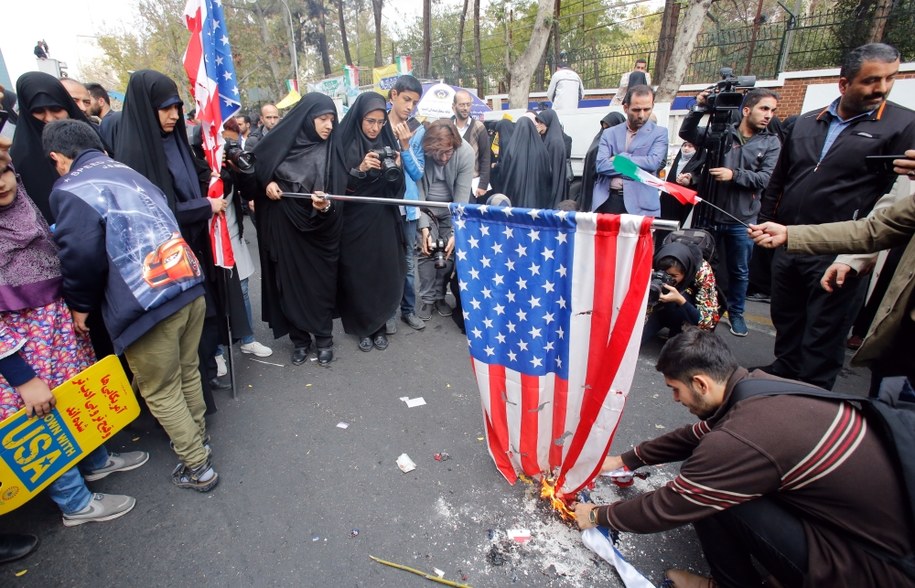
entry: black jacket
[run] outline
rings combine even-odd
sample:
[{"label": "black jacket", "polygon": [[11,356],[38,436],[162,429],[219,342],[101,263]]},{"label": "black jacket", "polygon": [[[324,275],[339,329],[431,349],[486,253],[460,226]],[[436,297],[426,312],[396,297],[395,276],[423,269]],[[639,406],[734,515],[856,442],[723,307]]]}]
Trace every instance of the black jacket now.
[{"label": "black jacket", "polygon": [[[745,222],[755,222],[760,209],[761,196],[769,181],[778,160],[781,144],[778,136],[765,129],[758,132],[742,144],[739,133],[739,124],[728,127],[729,137],[724,139],[730,142],[730,149],[725,152],[723,166],[732,170],[735,174],[732,180],[725,182],[716,182],[717,190],[713,203]],[[697,108],[690,113],[683,122],[679,134],[681,138],[693,144],[699,149],[715,149],[707,135],[707,128],[697,126],[706,110]],[[712,215],[716,223],[729,224],[736,224],[732,218],[716,210]],[[715,162],[709,161],[709,167],[714,167]],[[704,199],[710,195],[700,194]]]},{"label": "black jacket", "polygon": [[760,221],[773,220],[786,225],[824,223],[857,219],[866,216],[879,198],[890,190],[897,177],[894,173],[878,174],[867,169],[864,156],[901,154],[912,148],[915,137],[915,112],[888,101],[869,116],[855,121],[841,132],[821,162],[820,157],[832,115],[825,109],[806,113],[800,116],[782,150],[778,163],[763,197]]}]

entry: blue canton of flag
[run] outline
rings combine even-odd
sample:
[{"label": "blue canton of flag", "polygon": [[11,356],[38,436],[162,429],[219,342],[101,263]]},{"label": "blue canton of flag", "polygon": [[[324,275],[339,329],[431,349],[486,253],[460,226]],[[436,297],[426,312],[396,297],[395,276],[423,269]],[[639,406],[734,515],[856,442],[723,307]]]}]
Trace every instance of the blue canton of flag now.
[{"label": "blue canton of flag", "polygon": [[454,221],[458,236],[456,262],[461,271],[459,284],[466,330],[472,356],[488,363],[496,363],[516,371],[540,376],[552,373],[568,380],[569,330],[571,307],[572,268],[569,261],[573,250],[576,220],[574,216],[562,211],[526,210],[506,208],[489,208],[490,215],[505,218],[505,225],[492,226],[481,219],[487,215],[487,207],[457,207]]},{"label": "blue canton of flag", "polygon": [[207,17],[203,24],[203,44],[205,65],[208,78],[216,80],[219,92],[221,113],[223,121],[227,120],[239,110],[241,105],[239,89],[237,83],[233,58],[228,36],[226,32],[224,16],[221,0],[206,0],[207,8]]}]

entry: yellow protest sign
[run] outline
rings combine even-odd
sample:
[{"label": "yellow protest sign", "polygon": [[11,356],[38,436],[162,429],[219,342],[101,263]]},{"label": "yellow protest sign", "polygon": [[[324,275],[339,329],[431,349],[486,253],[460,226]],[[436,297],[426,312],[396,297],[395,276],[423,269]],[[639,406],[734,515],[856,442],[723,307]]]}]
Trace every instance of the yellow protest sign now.
[{"label": "yellow protest sign", "polygon": [[24,504],[71,467],[138,416],[139,407],[133,391],[117,357],[110,355],[81,372],[52,391],[58,402],[51,414],[41,418],[27,418],[24,408],[0,423],[0,516]]},{"label": "yellow protest sign", "polygon": [[373,68],[373,78],[374,90],[386,97],[389,90],[393,88],[400,74],[397,63],[379,67]]}]

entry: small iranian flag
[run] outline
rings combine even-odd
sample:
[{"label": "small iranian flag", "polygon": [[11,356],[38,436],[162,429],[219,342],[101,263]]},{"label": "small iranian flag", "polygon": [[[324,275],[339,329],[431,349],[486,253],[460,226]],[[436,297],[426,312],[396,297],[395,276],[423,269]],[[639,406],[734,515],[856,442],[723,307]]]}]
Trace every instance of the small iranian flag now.
[{"label": "small iranian flag", "polygon": [[623,175],[632,180],[651,186],[669,194],[683,204],[697,204],[702,201],[695,191],[675,183],[665,181],[641,169],[631,160],[623,155],[616,155],[613,159],[614,168]]},{"label": "small iranian flag", "polygon": [[412,57],[408,55],[404,56],[397,56],[395,60],[395,65],[396,63],[398,74],[403,75],[412,74]]}]

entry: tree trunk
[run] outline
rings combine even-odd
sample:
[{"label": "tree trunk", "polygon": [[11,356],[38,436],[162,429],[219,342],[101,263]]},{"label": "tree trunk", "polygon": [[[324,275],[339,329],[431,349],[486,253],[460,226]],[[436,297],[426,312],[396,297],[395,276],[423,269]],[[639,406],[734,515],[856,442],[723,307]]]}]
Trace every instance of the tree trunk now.
[{"label": "tree trunk", "polygon": [[511,85],[512,73],[511,46],[513,37],[512,32],[513,10],[510,10],[508,19],[503,22],[504,38],[504,67],[508,79],[499,81],[500,93],[504,92],[503,88],[508,85],[509,89]]},{"label": "tree trunk", "polygon": [[660,102],[670,102],[676,96],[678,89],[686,75],[691,55],[695,47],[704,20],[709,10],[713,0],[688,0],[687,8],[678,25],[670,62],[664,72],[661,83],[656,94],[656,100]]},{"label": "tree trunk", "polygon": [[423,20],[422,24],[423,28],[423,66],[421,74],[424,78],[429,78],[431,69],[431,0],[423,0]]},{"label": "tree trunk", "polygon": [[346,29],[344,14],[343,0],[337,0],[338,22],[342,41],[345,63],[349,65],[353,64],[352,56],[351,56],[347,34]]},{"label": "tree trunk", "polygon": [[453,78],[459,86],[463,86],[462,73],[462,59],[464,32],[465,28],[466,16],[468,8],[469,0],[464,0],[458,29],[457,42],[457,47],[456,56],[453,74]]},{"label": "tree trunk", "polygon": [[746,60],[744,71],[744,75],[749,75],[752,70],[752,62],[755,51],[757,40],[762,18],[761,19],[763,4],[763,0],[758,0],[757,11],[755,16],[751,35],[751,39]]},{"label": "tree trunk", "polygon": [[478,96],[482,97],[484,92],[484,85],[482,61],[480,34],[480,6],[481,0],[474,0],[474,4],[473,8],[474,12],[473,18],[474,28],[474,48],[475,72]]},{"label": "tree trunk", "polygon": [[555,0],[552,31],[552,71],[554,71],[561,59],[560,55],[561,51],[560,34],[560,22],[561,0]]},{"label": "tree trunk", "polygon": [[[529,43],[522,54],[513,63],[510,70],[509,108],[526,108],[528,104],[531,81],[535,68],[540,60],[550,36],[552,26],[551,17],[554,6],[554,0],[539,0],[537,14]],[[703,0],[709,3],[713,0]]]},{"label": "tree trunk", "polygon": [[382,44],[382,14],[383,0],[372,0],[375,29],[375,48],[374,67],[380,67],[383,65]]},{"label": "tree trunk", "polygon": [[669,63],[672,53],[680,10],[680,5],[674,0],[666,0],[663,14],[660,34],[653,76],[656,83],[660,84],[663,80],[663,75]]},{"label": "tree trunk", "polygon": [[315,9],[315,23],[317,38],[318,49],[321,56],[324,76],[329,77],[332,72],[326,34],[326,15],[325,0],[317,0],[314,5]]},{"label": "tree trunk", "polygon": [[[274,42],[267,26],[267,15],[261,8],[259,4],[255,3],[252,9],[255,13],[262,42],[264,47],[270,47]],[[280,73],[279,66],[276,59],[269,59],[267,60],[273,81],[274,87],[277,88],[281,96],[284,88],[284,76]]]},{"label": "tree trunk", "polygon": [[871,25],[869,29],[867,43],[879,43],[883,41],[884,33],[888,19],[893,7],[893,0],[876,0],[875,9]]}]

